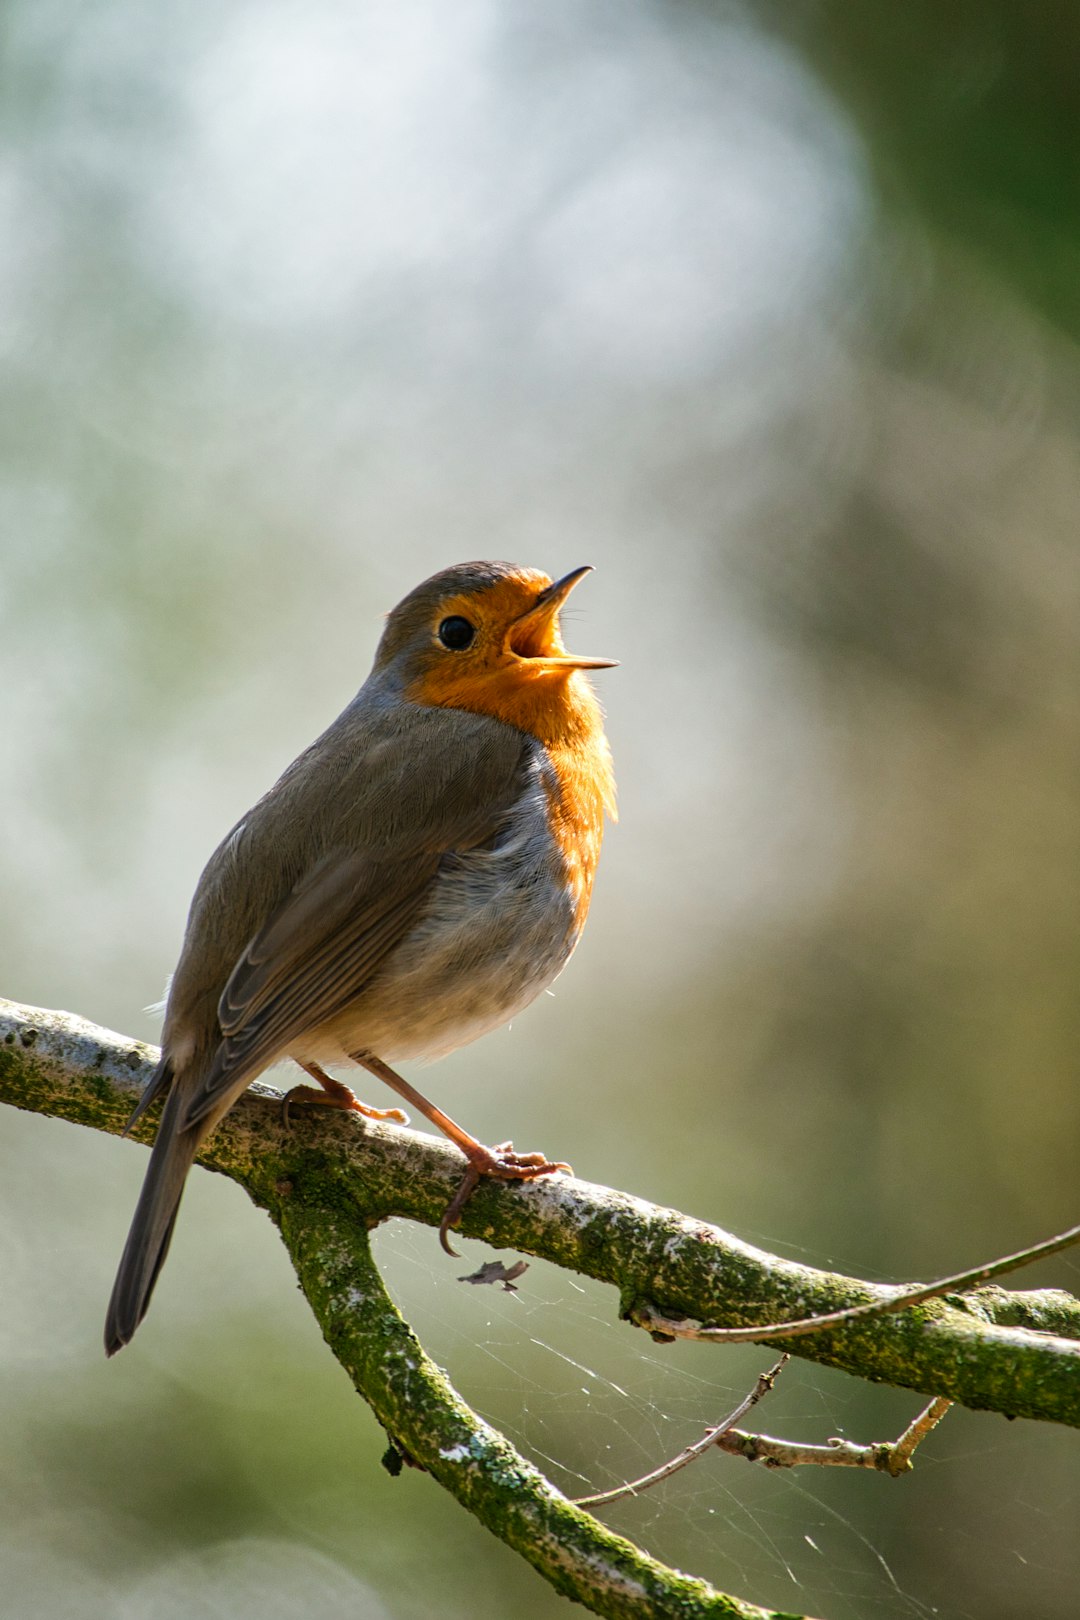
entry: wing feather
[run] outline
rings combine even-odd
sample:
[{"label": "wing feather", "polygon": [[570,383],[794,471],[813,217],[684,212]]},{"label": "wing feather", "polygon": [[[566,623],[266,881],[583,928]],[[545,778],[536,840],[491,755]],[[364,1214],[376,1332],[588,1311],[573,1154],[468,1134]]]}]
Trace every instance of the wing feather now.
[{"label": "wing feather", "polygon": [[[189,1086],[183,1121],[185,1128],[215,1112],[303,1034],[321,1027],[354,1001],[422,913],[444,856],[478,846],[496,835],[521,790],[530,752],[524,735],[506,726],[476,727],[475,717],[461,714],[462,725],[449,727],[456,748],[433,756],[419,781],[414,768],[416,739],[378,738],[378,784],[371,784],[362,757],[349,759],[340,790],[354,792],[353,804],[317,805],[327,825],[321,841],[315,828],[308,862],[232,959],[224,958],[215,1018],[216,1035],[208,1061],[195,1086]],[[304,815],[305,782],[295,778],[304,756],[245,821],[243,835],[225,841],[220,853],[224,875],[209,869],[205,882],[214,904],[206,907],[207,928],[214,913],[228,910],[231,888],[242,884],[267,820],[275,815],[274,794],[288,792],[292,816]],[[396,790],[392,815],[363,816],[373,790],[383,798],[389,778]]]}]

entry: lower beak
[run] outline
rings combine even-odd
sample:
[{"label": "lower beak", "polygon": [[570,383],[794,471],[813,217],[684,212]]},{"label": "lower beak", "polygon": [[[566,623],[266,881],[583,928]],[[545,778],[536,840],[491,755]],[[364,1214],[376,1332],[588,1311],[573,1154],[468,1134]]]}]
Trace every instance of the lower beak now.
[{"label": "lower beak", "polygon": [[563,647],[558,622],[558,615],[569,594],[584,576],[593,570],[589,564],[572,571],[545,588],[531,609],[514,623],[510,638],[511,649],[520,657],[543,667],[593,669],[616,667],[616,660],[571,654]]}]

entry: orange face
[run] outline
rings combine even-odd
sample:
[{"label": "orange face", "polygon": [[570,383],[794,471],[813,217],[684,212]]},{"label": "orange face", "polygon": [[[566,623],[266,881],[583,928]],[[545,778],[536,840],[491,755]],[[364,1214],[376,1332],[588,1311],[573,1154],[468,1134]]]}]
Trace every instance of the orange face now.
[{"label": "orange face", "polygon": [[408,676],[403,696],[409,701],[488,714],[550,742],[562,741],[583,727],[598,723],[598,706],[587,681],[578,674],[584,669],[611,667],[614,661],[568,653],[560,635],[559,612],[571,590],[589,569],[580,567],[556,582],[533,570],[508,571],[489,585],[431,594],[424,617],[413,607],[406,655]]}]

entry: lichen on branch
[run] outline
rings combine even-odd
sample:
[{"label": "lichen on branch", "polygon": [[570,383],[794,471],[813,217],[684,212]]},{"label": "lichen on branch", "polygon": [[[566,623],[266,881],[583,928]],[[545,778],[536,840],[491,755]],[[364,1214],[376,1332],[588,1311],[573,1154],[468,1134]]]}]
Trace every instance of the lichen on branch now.
[{"label": "lichen on branch", "polygon": [[[667,1568],[568,1501],[538,1470],[462,1402],[390,1301],[369,1250],[368,1231],[393,1215],[436,1226],[461,1174],[461,1158],[448,1143],[395,1126],[315,1118],[300,1132],[282,1127],[279,1094],[257,1084],[240,1100],[207,1144],[199,1161],[239,1182],[276,1223],[327,1342],[402,1453],[423,1467],[497,1535],[529,1560],[555,1588],[602,1615],[631,1620],[647,1617],[766,1617],[770,1612]],[[720,1229],[617,1191],[560,1176],[527,1185],[484,1183],[466,1208],[461,1226],[466,1235],[537,1256],[616,1287],[622,1317],[748,1328],[893,1299],[897,1290],[793,1263],[752,1247]],[[1060,1291],[1013,1292],[994,1284],[965,1294],[928,1300],[892,1315],[872,1315],[785,1343],[781,1333],[768,1344],[864,1377],[996,1412],[1080,1426],[1080,1302]],[[157,1050],[72,1016],[0,1001],[0,1102],[119,1135],[157,1060]],[[136,1140],[153,1139],[153,1117],[134,1128]]]}]

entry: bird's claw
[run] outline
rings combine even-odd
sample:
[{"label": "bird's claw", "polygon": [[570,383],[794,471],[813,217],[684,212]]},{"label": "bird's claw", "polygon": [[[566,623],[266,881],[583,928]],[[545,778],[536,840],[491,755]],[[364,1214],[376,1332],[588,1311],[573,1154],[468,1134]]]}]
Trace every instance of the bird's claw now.
[{"label": "bird's claw", "polygon": [[449,1241],[449,1231],[457,1225],[467,1202],[484,1176],[502,1180],[532,1181],[557,1172],[573,1173],[571,1165],[560,1161],[551,1161],[541,1152],[519,1154],[514,1150],[512,1142],[504,1142],[490,1149],[477,1145],[476,1151],[469,1154],[469,1164],[460,1184],[445,1210],[439,1225],[439,1239],[444,1251],[456,1259],[460,1256]]}]

